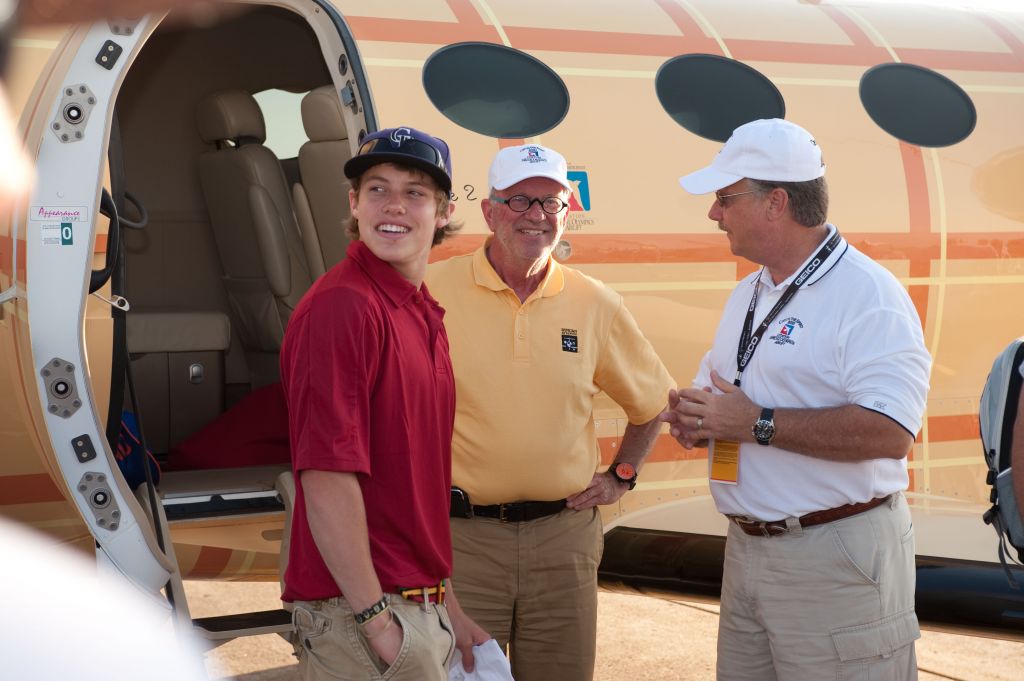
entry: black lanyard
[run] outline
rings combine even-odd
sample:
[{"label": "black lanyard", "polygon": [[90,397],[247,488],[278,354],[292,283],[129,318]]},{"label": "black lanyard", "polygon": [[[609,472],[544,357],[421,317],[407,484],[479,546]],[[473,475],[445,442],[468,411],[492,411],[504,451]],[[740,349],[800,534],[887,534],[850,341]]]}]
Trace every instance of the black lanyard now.
[{"label": "black lanyard", "polygon": [[737,372],[733,384],[740,387],[742,374],[752,357],[764,333],[778,314],[790,301],[801,287],[837,247],[841,239],[838,228],[834,233],[812,258],[808,264],[787,288],[779,300],[760,324],[756,332],[752,334],[754,317],[763,267],[755,283],[755,289],[749,305],[737,351]]}]

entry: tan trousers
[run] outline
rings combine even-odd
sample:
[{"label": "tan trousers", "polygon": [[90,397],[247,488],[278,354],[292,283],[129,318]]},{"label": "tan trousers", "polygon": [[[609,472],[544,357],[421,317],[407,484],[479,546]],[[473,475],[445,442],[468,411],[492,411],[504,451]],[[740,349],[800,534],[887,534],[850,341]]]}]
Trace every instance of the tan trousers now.
[{"label": "tan trousers", "polygon": [[727,539],[718,644],[717,677],[720,681],[802,681],[822,679],[845,681],[904,681],[918,679],[914,642],[921,635],[914,609],[915,575],[913,528],[904,495],[896,493],[890,503],[840,521],[804,529],[773,537],[748,536],[731,522]]},{"label": "tan trousers", "polygon": [[442,605],[418,603],[388,594],[392,614],[403,629],[403,642],[397,660],[388,668],[373,651],[359,626],[355,622],[352,610],[344,598],[336,598],[313,602],[294,602],[293,623],[296,633],[295,648],[299,663],[300,678],[305,681],[448,681],[448,662],[454,650],[454,637],[446,608]]},{"label": "tan trousers", "polygon": [[512,673],[516,681],[592,681],[596,640],[597,600],[597,570],[603,549],[603,535],[600,517],[595,509],[583,511],[564,510],[559,514],[523,523],[502,523],[494,518],[451,519],[454,554],[453,583],[461,607],[503,647],[509,646]]}]

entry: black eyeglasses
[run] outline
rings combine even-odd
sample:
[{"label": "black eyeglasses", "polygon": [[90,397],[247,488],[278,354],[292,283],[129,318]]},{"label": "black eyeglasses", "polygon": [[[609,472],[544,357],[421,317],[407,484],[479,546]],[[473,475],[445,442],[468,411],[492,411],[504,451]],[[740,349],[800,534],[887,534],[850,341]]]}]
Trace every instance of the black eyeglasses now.
[{"label": "black eyeglasses", "polygon": [[506,204],[513,212],[523,213],[529,210],[533,203],[537,203],[545,213],[554,215],[560,213],[568,207],[569,204],[557,197],[548,197],[543,199],[537,198],[532,198],[522,195],[517,195],[506,199],[498,197],[493,197],[489,200],[499,203]]},{"label": "black eyeglasses", "polygon": [[413,157],[435,166],[447,175],[447,170],[445,160],[441,152],[433,146],[425,142],[411,138],[404,139],[396,146],[390,138],[384,137],[365,142],[359,149],[357,156],[378,153],[399,154]]}]

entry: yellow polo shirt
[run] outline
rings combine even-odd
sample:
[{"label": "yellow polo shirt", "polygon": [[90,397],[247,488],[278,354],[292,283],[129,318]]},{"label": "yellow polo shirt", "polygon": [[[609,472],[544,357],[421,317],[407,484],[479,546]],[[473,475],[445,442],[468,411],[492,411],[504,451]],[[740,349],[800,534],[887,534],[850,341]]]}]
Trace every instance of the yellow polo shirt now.
[{"label": "yellow polo shirt", "polygon": [[665,406],[672,379],[626,307],[621,296],[598,281],[552,260],[541,284],[522,305],[513,290],[503,282],[486,258],[485,245],[475,252],[430,265],[426,278],[430,292],[446,310],[445,319],[456,382],[456,412],[453,442],[453,483],[467,491],[472,503],[486,505],[522,500],[558,500],[587,487],[600,460],[593,418],[593,400],[602,390],[623,408],[630,422],[638,425],[652,420]]}]

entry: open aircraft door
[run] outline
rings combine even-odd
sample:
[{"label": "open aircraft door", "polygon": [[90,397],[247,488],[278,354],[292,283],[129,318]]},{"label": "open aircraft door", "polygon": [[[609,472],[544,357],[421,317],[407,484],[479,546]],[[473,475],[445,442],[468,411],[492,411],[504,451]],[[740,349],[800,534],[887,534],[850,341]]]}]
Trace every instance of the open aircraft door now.
[{"label": "open aircraft door", "polygon": [[[123,366],[116,359],[125,342],[110,315],[131,315],[140,301],[122,297],[115,262],[126,241],[113,218],[105,235],[106,218],[123,202],[109,198],[125,195],[119,164],[120,143],[115,106],[131,69],[144,63],[147,46],[166,28],[187,42],[193,31],[215,42],[219,28],[249,13],[251,24],[273,32],[274,22],[286,17],[308,24],[307,31],[318,43],[325,78],[329,78],[343,108],[353,147],[376,125],[369,89],[351,33],[332,4],[288,1],[240,3],[203,25],[172,14],[98,23],[72,30],[56,47],[25,107],[21,123],[29,153],[37,164],[37,182],[29,201],[12,216],[13,242],[23,239],[27,247],[12,269],[24,283],[3,292],[3,299],[18,298],[19,315],[28,320],[18,337],[24,374],[35,377],[35,387],[25,385],[35,423],[34,429],[52,478],[80,515],[96,544],[99,563],[112,567],[142,591],[156,597],[166,587],[181,620],[189,617],[180,582],[190,570],[180,567],[173,544],[181,539],[167,522],[159,492],[147,491],[145,484],[134,492],[124,479],[110,444],[118,429],[106,427],[132,399],[120,384]],[[207,634],[217,640],[254,632],[236,617],[232,630]],[[181,95],[146,73],[146,86],[171,99]],[[158,119],[146,127],[150,143],[160,141],[162,127]],[[231,567],[233,578],[245,578],[251,555]],[[167,171],[153,152],[148,178]],[[237,68],[244,81],[252,68],[241,62]],[[238,547],[230,543],[217,550],[230,552]],[[203,488],[207,498],[219,492]]]},{"label": "open aircraft door", "polygon": [[[48,435],[53,461],[72,500],[96,541],[99,560],[113,566],[144,593],[157,594],[177,568],[159,546],[153,528],[119,472],[105,437],[100,415],[105,406],[98,403],[87,359],[85,317],[91,282],[102,278],[91,273],[100,215],[101,195],[114,103],[120,85],[136,53],[160,18],[146,17],[138,20],[99,23],[70,32],[54,52],[45,78],[40,80],[26,109],[27,147],[34,153],[39,175],[24,216],[14,227],[25,229],[26,252],[25,277],[32,360],[43,422],[39,435]],[[127,303],[117,298],[113,303],[127,310]]]}]

